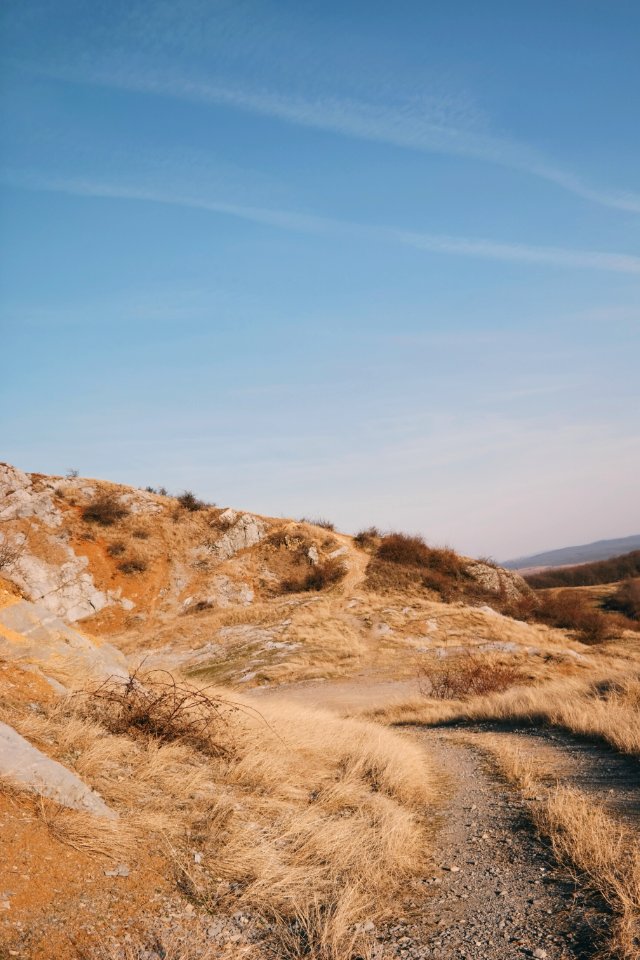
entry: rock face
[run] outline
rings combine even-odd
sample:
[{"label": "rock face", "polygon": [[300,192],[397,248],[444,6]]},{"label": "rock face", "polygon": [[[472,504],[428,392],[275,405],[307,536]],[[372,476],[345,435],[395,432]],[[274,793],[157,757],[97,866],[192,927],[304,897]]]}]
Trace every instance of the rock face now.
[{"label": "rock face", "polygon": [[49,488],[38,491],[33,490],[31,478],[23,472],[12,466],[2,463],[0,467],[0,521],[5,521],[33,517],[40,520],[49,527],[60,527],[62,523],[62,517],[53,502],[52,492]]},{"label": "rock face", "polygon": [[58,532],[63,523],[63,517],[53,501],[53,483],[36,490],[30,476],[12,466],[0,463],[0,521],[30,520],[45,531],[53,549],[64,558],[54,564],[30,553],[27,538],[21,533],[14,539],[22,545],[19,557],[3,572],[29,599],[42,604],[52,613],[71,621],[76,621],[95,613],[114,602],[110,596],[96,588],[93,578],[87,569],[88,563],[86,557],[78,557],[64,539],[63,533]]},{"label": "rock face", "polygon": [[18,559],[9,572],[9,577],[31,600],[41,603],[54,614],[73,622],[96,613],[112,602],[108,595],[96,588],[92,576],[87,571],[88,562],[86,558],[76,556],[68,545],[60,544],[68,559],[60,565],[52,565],[33,555],[24,554]]},{"label": "rock face", "polygon": [[118,815],[105,804],[104,800],[73,773],[61,764],[45,755],[7,724],[0,722],[0,775],[15,785],[25,788],[54,800],[61,805],[109,819],[116,819]]},{"label": "rock face", "polygon": [[466,570],[484,589],[508,600],[517,600],[532,593],[531,589],[522,577],[514,571],[509,570],[479,561],[472,560],[467,563]]},{"label": "rock face", "polygon": [[65,680],[70,667],[75,673],[96,678],[115,676],[128,677],[125,657],[114,647],[107,643],[99,644],[68,625],[52,614],[46,606],[21,600],[0,608],[0,655],[6,659],[17,660],[22,664],[35,664],[47,677],[52,676]]},{"label": "rock face", "polygon": [[[211,551],[220,561],[227,560],[240,550],[253,546],[262,540],[266,531],[266,524],[260,519],[250,514],[242,514],[227,530],[219,540],[212,546]],[[235,512],[227,510],[220,517],[228,520]]]}]

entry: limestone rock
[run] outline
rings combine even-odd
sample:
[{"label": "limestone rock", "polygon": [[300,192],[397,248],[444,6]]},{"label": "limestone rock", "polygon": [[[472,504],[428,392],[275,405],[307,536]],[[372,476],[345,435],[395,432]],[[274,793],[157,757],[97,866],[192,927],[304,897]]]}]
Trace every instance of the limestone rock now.
[{"label": "limestone rock", "polygon": [[107,806],[102,798],[71,771],[56,761],[48,757],[8,725],[0,721],[0,775],[15,785],[25,788],[54,800],[60,804],[73,809],[85,811],[104,818],[117,819],[118,814]]},{"label": "limestone rock", "polygon": [[26,664],[36,664],[48,676],[60,676],[64,682],[70,670],[74,674],[82,674],[97,678],[111,676],[128,677],[125,658],[116,648],[107,643],[100,644],[71,627],[54,615],[43,605],[20,600],[0,608],[0,656]]},{"label": "limestone rock", "polygon": [[238,551],[255,545],[263,539],[266,531],[266,524],[259,518],[249,514],[243,514],[234,522],[218,541],[212,545],[211,552],[220,560],[225,560],[235,555]]},{"label": "limestone rock", "polygon": [[0,521],[6,521],[34,517],[51,527],[59,527],[62,523],[62,516],[59,510],[54,506],[52,491],[49,489],[35,490],[30,477],[22,471],[8,464],[0,463]]},{"label": "limestone rock", "polygon": [[486,590],[497,595],[502,596],[509,600],[517,600],[531,593],[531,589],[522,577],[516,572],[475,560],[469,560],[466,567],[467,573],[471,576]]}]

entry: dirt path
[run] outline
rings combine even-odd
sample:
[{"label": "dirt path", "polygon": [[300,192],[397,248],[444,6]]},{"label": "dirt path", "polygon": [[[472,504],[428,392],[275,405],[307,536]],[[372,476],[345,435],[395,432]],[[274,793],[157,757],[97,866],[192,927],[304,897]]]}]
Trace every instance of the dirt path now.
[{"label": "dirt path", "polygon": [[640,763],[634,758],[617,753],[606,745],[591,741],[561,730],[533,729],[529,727],[518,727],[487,723],[463,728],[466,732],[488,734],[515,747],[525,756],[540,759],[542,767],[549,772],[549,778],[578,789],[593,798],[611,814],[636,830],[640,829]]},{"label": "dirt path", "polygon": [[527,957],[567,960],[592,956],[602,915],[575,900],[574,888],[557,877],[553,863],[543,845],[529,829],[517,796],[491,777],[476,751],[455,741],[453,733],[430,730],[417,734],[436,767],[442,772],[445,801],[434,838],[433,868],[413,889],[402,906],[404,915],[377,931],[378,956],[388,955],[419,960],[434,958],[448,960],[514,960]]}]

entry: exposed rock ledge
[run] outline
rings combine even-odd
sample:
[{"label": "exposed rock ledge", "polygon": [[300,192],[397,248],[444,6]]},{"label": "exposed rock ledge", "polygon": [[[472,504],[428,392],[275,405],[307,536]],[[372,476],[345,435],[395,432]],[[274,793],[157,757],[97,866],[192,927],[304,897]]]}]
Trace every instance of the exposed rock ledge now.
[{"label": "exposed rock ledge", "polygon": [[8,725],[0,721],[0,776],[16,786],[25,788],[54,800],[61,805],[109,819],[117,819],[118,814],[109,808],[101,797],[91,789],[71,771],[56,761],[48,757]]}]

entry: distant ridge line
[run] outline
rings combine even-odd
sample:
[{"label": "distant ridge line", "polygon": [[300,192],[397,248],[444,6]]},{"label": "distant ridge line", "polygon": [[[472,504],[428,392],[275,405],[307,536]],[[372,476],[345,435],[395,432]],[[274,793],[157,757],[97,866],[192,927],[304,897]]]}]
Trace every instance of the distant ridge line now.
[{"label": "distant ridge line", "polygon": [[618,555],[640,549],[640,533],[622,538],[600,540],[585,544],[569,546],[520,557],[505,561],[501,565],[508,569],[519,570],[537,567],[553,567],[584,563],[600,560],[605,560]]}]

